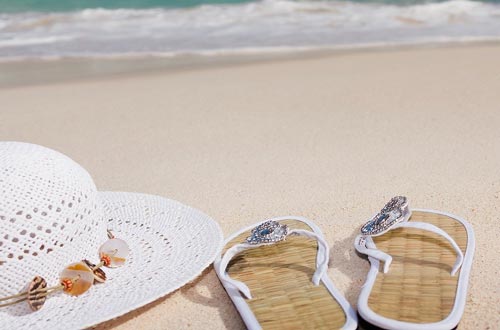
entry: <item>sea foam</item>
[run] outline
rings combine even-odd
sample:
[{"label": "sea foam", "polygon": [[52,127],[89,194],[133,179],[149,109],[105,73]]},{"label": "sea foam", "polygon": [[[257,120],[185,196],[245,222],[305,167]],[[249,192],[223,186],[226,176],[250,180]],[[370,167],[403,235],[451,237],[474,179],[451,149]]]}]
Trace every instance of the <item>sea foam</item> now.
[{"label": "sea foam", "polygon": [[310,1],[264,0],[241,4],[202,5],[190,8],[166,9],[87,9],[73,12],[47,13],[36,12],[0,14],[0,59],[54,57],[67,57],[104,56],[142,54],[146,55],[213,54],[250,50],[269,51],[280,49],[338,47],[342,48],[373,44],[405,44],[429,42],[500,39],[500,5],[467,0],[458,0],[402,6],[388,4],[362,3],[339,1]]}]

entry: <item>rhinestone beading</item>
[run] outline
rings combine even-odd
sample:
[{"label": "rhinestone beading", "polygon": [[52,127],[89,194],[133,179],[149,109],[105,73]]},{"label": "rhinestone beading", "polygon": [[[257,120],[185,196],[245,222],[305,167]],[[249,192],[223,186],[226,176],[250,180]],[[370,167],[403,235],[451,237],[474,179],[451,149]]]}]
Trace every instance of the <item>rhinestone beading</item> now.
[{"label": "rhinestone beading", "polygon": [[407,198],[403,196],[396,196],[391,199],[382,209],[379,213],[369,220],[366,224],[362,226],[361,233],[366,236],[372,236],[379,235],[389,230],[392,226],[405,220],[406,215],[409,213],[408,209],[408,205]]},{"label": "rhinestone beading", "polygon": [[288,234],[289,230],[288,225],[282,225],[276,221],[269,220],[261,224],[253,229],[250,236],[246,239],[247,243],[252,244],[258,244],[275,243],[284,240]]}]

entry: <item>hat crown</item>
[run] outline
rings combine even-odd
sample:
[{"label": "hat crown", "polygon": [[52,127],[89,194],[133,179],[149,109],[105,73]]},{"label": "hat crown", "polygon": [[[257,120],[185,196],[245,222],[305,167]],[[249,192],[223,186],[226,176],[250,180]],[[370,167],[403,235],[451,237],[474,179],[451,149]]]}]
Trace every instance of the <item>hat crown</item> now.
[{"label": "hat crown", "polygon": [[99,201],[96,187],[90,175],[78,164],[63,154],[41,146],[16,142],[0,142],[0,274],[0,296],[16,293],[37,274],[43,277],[52,285],[56,281],[60,272],[67,264],[87,258],[96,260],[98,248],[106,239],[106,224]]}]

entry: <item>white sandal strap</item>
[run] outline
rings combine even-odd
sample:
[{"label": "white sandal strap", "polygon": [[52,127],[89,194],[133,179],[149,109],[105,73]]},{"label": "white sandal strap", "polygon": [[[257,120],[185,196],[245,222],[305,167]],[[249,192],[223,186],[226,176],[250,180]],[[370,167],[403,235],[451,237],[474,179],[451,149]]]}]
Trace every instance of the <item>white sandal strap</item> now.
[{"label": "white sandal strap", "polygon": [[384,267],[383,272],[386,273],[388,272],[390,265],[392,261],[392,257],[388,254],[382,251],[377,249],[372,237],[368,236],[358,235],[355,240],[355,249],[360,253],[384,262]]},{"label": "white sandal strap", "polygon": [[[249,287],[244,283],[230,278],[226,270],[227,266],[234,256],[246,250],[260,247],[264,245],[271,245],[283,240],[288,236],[293,235],[298,235],[317,240],[318,244],[318,249],[316,269],[315,273],[313,274],[312,281],[314,285],[318,285],[321,279],[327,270],[329,258],[329,248],[326,242],[322,236],[310,231],[299,229],[294,229],[289,231],[286,229],[283,236],[276,239],[276,241],[249,243],[247,242],[252,242],[251,238],[255,238],[253,236],[248,238],[246,243],[242,243],[235,245],[228,250],[226,252],[219,263],[215,265],[215,269],[221,281],[232,286],[238,290],[248,299],[252,298]],[[271,221],[267,221],[254,229],[254,232],[258,228]]]},{"label": "white sandal strap", "polygon": [[463,254],[460,248],[453,238],[444,231],[436,226],[429,223],[421,222],[408,221],[411,213],[408,208],[407,199],[404,197],[399,196],[392,199],[382,210],[382,211],[372,218],[363,228],[366,228],[368,224],[373,223],[382,215],[383,216],[391,212],[395,212],[402,215],[397,219],[388,219],[392,222],[384,227],[384,223],[380,224],[378,229],[380,233],[370,235],[368,234],[362,234],[357,236],[354,244],[357,251],[368,256],[384,262],[384,267],[383,272],[387,273],[390,265],[392,261],[392,257],[384,252],[378,250],[371,236],[379,236],[390,230],[401,228],[411,228],[425,230],[439,235],[446,239],[452,246],[457,256],[455,263],[451,271],[451,275],[454,276],[463,263]]},{"label": "white sandal strap", "polygon": [[452,246],[457,256],[456,260],[451,272],[451,275],[454,276],[462,264],[464,259],[462,251],[458,245],[452,237],[448,235],[445,231],[436,226],[429,223],[421,222],[404,222],[394,226],[393,229],[400,228],[411,228],[424,230],[432,232],[441,236],[447,240]]}]

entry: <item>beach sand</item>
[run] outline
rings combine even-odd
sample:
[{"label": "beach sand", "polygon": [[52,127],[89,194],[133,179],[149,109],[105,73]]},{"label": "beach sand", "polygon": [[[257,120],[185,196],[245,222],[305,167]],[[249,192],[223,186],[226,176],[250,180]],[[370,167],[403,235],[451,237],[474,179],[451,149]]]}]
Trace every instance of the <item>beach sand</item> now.
[{"label": "beach sand", "polygon": [[[497,329],[500,323],[500,276],[498,231],[500,208],[500,45],[472,45],[465,46],[344,53],[234,65],[221,65],[185,70],[169,70],[0,89],[0,139],[32,142],[60,150],[88,169],[100,190],[137,191],[169,197],[203,210],[219,222],[225,234],[269,217],[294,214],[311,218],[321,227],[331,247],[330,277],[354,306],[370,263],[354,254],[353,241],[361,225],[393,195],[408,195],[412,207],[444,210],[466,218],[473,224],[477,241],[466,309],[458,329]],[[241,329],[244,325],[210,267],[193,283],[162,299],[117,319],[100,325],[97,329]]]}]

